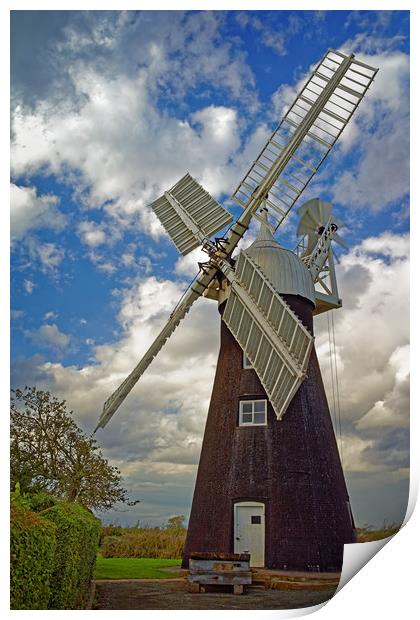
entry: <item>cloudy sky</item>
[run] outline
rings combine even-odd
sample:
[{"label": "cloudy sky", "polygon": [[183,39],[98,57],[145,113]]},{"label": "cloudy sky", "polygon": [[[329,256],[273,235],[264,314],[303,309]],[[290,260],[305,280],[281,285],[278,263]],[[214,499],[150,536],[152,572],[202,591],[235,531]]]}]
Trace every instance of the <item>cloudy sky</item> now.
[{"label": "cloudy sky", "polygon": [[[349,248],[341,254],[338,276],[344,308],[334,313],[344,466],[357,524],[402,520],[408,493],[408,270],[409,12],[309,11],[152,12],[21,11],[12,13],[11,39],[12,114],[11,253],[12,385],[35,385],[66,399],[78,422],[88,434],[95,427],[103,402],[138,361],[197,271],[197,252],[181,258],[147,205],[188,171],[235,215],[239,212],[228,199],[312,67],[329,47],[356,54],[359,59],[380,69],[370,92],[300,202],[318,196],[334,203]],[[214,302],[200,299],[108,426],[96,435],[106,457],[121,469],[130,495],[143,501],[133,509],[108,513],[107,521],[162,523],[172,514],[188,515],[218,349],[218,316]],[[316,320],[316,344],[332,406],[331,362],[326,315]],[[278,239],[288,248],[296,246],[296,214],[291,214]]]}]

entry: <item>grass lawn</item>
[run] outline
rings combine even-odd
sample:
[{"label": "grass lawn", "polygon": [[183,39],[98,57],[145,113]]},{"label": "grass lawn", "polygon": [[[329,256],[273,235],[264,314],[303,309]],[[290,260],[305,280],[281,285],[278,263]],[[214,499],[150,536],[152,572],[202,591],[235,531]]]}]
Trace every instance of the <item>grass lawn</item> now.
[{"label": "grass lawn", "polygon": [[160,569],[173,566],[180,566],[182,560],[174,559],[134,558],[104,558],[98,553],[94,574],[94,578],[99,579],[120,579],[143,578],[158,579],[173,578],[178,576],[177,571],[165,571]]}]

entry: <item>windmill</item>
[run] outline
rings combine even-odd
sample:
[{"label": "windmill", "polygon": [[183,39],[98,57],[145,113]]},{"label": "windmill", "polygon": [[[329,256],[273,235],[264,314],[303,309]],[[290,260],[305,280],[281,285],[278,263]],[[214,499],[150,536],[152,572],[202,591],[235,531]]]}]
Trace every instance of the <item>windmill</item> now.
[{"label": "windmill", "polygon": [[[203,441],[183,561],[186,567],[191,551],[250,552],[252,565],[301,570],[341,570],[343,544],[352,541],[354,527],[348,495],[314,346],[313,315],[341,306],[335,276],[333,243],[343,243],[337,232],[339,223],[332,214],[332,205],[316,199],[301,206],[298,233],[303,236],[294,253],[281,247],[273,237],[349,122],[373,80],[378,70],[336,50],[327,51],[231,196],[244,210],[234,223],[230,214],[188,173],[150,205],[182,255],[201,245],[209,259],[200,265],[199,274],[173,310],[168,321],[135,368],[105,403],[97,428],[105,426],[200,295],[217,301],[221,319],[221,345]],[[258,237],[248,248],[231,257],[254,217],[261,223]],[[228,231],[222,238],[213,235],[229,225]]]}]

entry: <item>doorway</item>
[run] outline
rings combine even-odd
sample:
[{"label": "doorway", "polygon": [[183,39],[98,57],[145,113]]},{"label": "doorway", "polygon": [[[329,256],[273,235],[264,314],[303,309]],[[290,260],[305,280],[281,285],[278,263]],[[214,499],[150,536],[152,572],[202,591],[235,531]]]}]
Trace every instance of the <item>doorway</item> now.
[{"label": "doorway", "polygon": [[234,504],[234,553],[250,553],[250,565],[254,567],[263,567],[265,562],[265,507],[264,503],[252,501],[242,501]]}]

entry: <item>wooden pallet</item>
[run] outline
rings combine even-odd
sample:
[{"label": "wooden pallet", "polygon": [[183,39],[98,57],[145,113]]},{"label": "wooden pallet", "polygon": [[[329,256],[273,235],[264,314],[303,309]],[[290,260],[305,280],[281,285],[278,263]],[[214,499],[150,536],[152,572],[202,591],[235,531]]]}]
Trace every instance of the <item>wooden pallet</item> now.
[{"label": "wooden pallet", "polygon": [[252,581],[252,575],[249,563],[250,558],[249,554],[196,553],[192,553],[189,560],[188,589],[191,592],[205,592],[207,586],[230,586],[233,590],[233,594],[243,594],[245,585],[251,585]]}]

